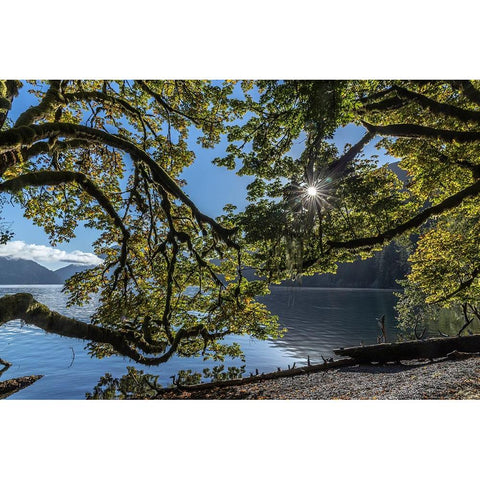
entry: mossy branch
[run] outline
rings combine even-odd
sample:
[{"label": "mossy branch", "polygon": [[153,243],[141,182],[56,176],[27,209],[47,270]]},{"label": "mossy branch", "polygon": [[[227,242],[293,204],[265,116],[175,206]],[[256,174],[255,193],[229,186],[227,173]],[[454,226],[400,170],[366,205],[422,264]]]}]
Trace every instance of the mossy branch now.
[{"label": "mossy branch", "polygon": [[51,80],[49,88],[38,105],[29,108],[20,115],[15,123],[15,127],[18,127],[32,124],[36,121],[43,118],[57,106],[61,101],[60,90],[61,82],[56,80]]},{"label": "mossy branch", "polygon": [[[428,110],[434,114],[444,115],[446,117],[454,118],[463,122],[476,122],[480,121],[480,111],[470,110],[446,103],[437,101],[417,92],[408,89],[398,85],[394,85],[383,94],[395,93],[395,96],[373,103],[366,103],[370,98],[363,100],[364,105],[358,110],[360,113],[367,112],[383,112],[400,109],[406,105],[411,103],[415,103],[424,109]],[[474,89],[473,98],[468,97],[477,104],[480,100],[480,93]],[[467,85],[464,90],[464,94],[466,89],[470,92]],[[470,82],[466,82],[471,85]]]},{"label": "mossy branch", "polygon": [[200,324],[189,328],[182,328],[177,331],[169,348],[163,355],[154,357],[146,357],[137,350],[140,349],[149,353],[154,353],[160,350],[154,346],[150,345],[144,340],[135,337],[132,333],[116,331],[76,320],[65,316],[55,311],[50,310],[47,306],[35,300],[30,293],[18,293],[13,295],[8,295],[0,298],[0,326],[10,321],[19,319],[30,325],[33,325],[47,332],[71,338],[76,338],[111,345],[118,354],[128,357],[143,365],[158,365],[164,363],[171,358],[178,349],[183,340],[200,336],[206,341],[211,341],[226,336],[230,331],[214,333],[209,333],[204,325]]},{"label": "mossy branch", "polygon": [[465,96],[471,101],[476,104],[480,106],[480,91],[476,88],[474,86],[469,80],[462,80],[460,81],[450,81],[450,84],[455,88],[460,88]]},{"label": "mossy branch", "polygon": [[49,154],[53,152],[65,152],[81,148],[88,148],[91,143],[85,140],[81,140],[73,139],[75,140],[63,141],[56,141],[53,145],[47,141],[37,142],[30,147],[22,149],[22,155],[24,160],[27,160],[38,155],[45,154]]},{"label": "mossy branch", "polygon": [[480,111],[469,110],[452,105],[430,99],[426,96],[399,86],[393,86],[394,90],[396,91],[400,98],[412,100],[423,108],[429,110],[434,114],[438,114],[457,119],[464,122],[468,122],[472,121],[476,122],[480,121]]},{"label": "mossy branch", "polygon": [[145,164],[151,172],[152,179],[166,191],[189,207],[193,215],[200,224],[208,223],[219,237],[228,245],[234,248],[239,247],[231,238],[234,231],[223,227],[210,217],[202,213],[191,199],[185,194],[172,177],[144,151],[128,140],[124,138],[94,128],[68,123],[57,122],[17,127],[0,133],[0,153],[17,150],[23,147],[30,147],[36,142],[55,136],[71,139],[83,140],[94,144],[107,145],[129,154],[135,163],[139,162]]},{"label": "mossy branch", "polygon": [[165,110],[169,114],[171,113],[176,114],[185,118],[189,120],[196,126],[201,126],[198,120],[191,116],[174,108],[170,105],[163,99],[161,95],[152,90],[145,81],[139,80],[135,82],[141,89],[154,98],[156,102],[160,104]]},{"label": "mossy branch", "polygon": [[110,201],[98,186],[93,182],[83,173],[70,171],[39,171],[18,176],[0,184],[0,192],[6,192],[15,193],[29,186],[53,186],[65,183],[76,183],[87,193],[97,200],[99,204],[108,214],[113,220],[115,224],[122,232],[125,237],[130,237],[129,233]]},{"label": "mossy branch", "polygon": [[454,142],[463,143],[469,143],[480,142],[480,131],[462,131],[441,129],[413,124],[395,124],[383,126],[370,124],[364,121],[363,124],[369,132],[380,135],[404,138],[421,138],[439,140],[450,143]]}]

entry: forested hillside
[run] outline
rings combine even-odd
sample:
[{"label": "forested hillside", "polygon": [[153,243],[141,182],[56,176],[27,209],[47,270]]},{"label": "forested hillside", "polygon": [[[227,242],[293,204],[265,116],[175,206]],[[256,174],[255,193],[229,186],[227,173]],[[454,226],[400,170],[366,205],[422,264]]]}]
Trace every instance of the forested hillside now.
[{"label": "forested hillside", "polygon": [[[407,261],[408,256],[406,248],[393,242],[384,248],[381,252],[377,252],[373,257],[365,260],[360,259],[352,263],[340,263],[336,274],[327,274],[311,276],[305,276],[295,282],[297,285],[301,285],[307,287],[350,288],[373,288],[396,289],[400,288],[397,280],[404,279],[409,270],[409,265]],[[284,285],[292,285],[293,281],[285,281]]]}]

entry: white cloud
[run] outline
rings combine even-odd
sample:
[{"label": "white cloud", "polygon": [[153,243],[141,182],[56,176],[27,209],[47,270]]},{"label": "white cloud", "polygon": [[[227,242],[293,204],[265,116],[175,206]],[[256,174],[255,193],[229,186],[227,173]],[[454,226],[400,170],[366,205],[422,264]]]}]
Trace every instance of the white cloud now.
[{"label": "white cloud", "polygon": [[39,262],[62,262],[67,263],[97,265],[103,261],[94,254],[76,250],[69,252],[60,249],[42,245],[28,244],[22,241],[11,241],[6,244],[0,246],[0,257],[7,257],[21,259],[31,260]]}]

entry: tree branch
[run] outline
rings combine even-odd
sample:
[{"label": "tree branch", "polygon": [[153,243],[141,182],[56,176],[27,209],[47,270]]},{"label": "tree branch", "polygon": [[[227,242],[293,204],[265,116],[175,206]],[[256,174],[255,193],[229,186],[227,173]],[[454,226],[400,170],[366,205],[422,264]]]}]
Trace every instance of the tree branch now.
[{"label": "tree branch", "polygon": [[24,160],[27,160],[32,157],[42,154],[48,154],[53,152],[63,152],[76,149],[83,148],[87,148],[92,144],[86,140],[73,139],[68,141],[56,141],[52,147],[51,143],[46,141],[42,142],[35,142],[32,146],[27,148],[23,148],[21,152]]},{"label": "tree branch", "polygon": [[480,193],[480,180],[450,197],[449,197],[437,205],[427,208],[406,222],[384,232],[376,236],[354,239],[342,242],[332,241],[326,243],[332,248],[359,248],[372,247],[389,241],[395,237],[420,226],[431,216],[440,214],[445,211],[450,210],[456,207],[464,200],[469,197],[475,196]]},{"label": "tree branch", "polygon": [[17,150],[22,147],[32,145],[36,142],[52,136],[57,136],[72,139],[85,140],[95,144],[105,144],[129,154],[134,162],[141,162],[147,165],[152,175],[153,180],[168,192],[188,206],[199,223],[208,223],[228,246],[239,249],[237,245],[230,237],[234,231],[224,228],[213,219],[199,211],[195,204],[181,189],[169,174],[144,151],[128,140],[118,136],[93,128],[74,124],[57,122],[59,123],[47,123],[39,125],[32,125],[13,128],[4,132],[0,132],[0,153]]},{"label": "tree branch", "polygon": [[56,185],[75,182],[87,193],[96,199],[99,204],[108,214],[113,220],[115,224],[122,232],[125,238],[131,236],[110,201],[100,189],[84,173],[69,171],[39,171],[18,176],[10,180],[0,183],[0,192],[6,192],[15,193],[28,186],[35,186]]},{"label": "tree branch", "polygon": [[400,97],[414,101],[419,105],[435,114],[440,114],[457,119],[464,122],[473,121],[480,121],[480,111],[476,111],[468,110],[444,103],[438,102],[423,95],[399,86],[393,86],[394,89]]},{"label": "tree branch", "polygon": [[51,80],[49,88],[38,105],[29,108],[20,115],[15,123],[15,127],[29,125],[42,118],[57,105],[62,102],[60,92],[61,82]]},{"label": "tree branch", "polygon": [[396,96],[394,97],[388,98],[378,102],[363,105],[359,110],[361,112],[381,112],[390,110],[394,110],[404,106],[408,103]]},{"label": "tree branch", "polygon": [[471,101],[476,104],[480,106],[480,91],[476,89],[470,81],[466,80],[462,80],[460,81],[450,81],[451,85],[455,88],[461,88],[465,96]]},{"label": "tree branch", "polygon": [[5,80],[6,94],[5,99],[8,104],[3,107],[4,112],[0,112],[0,129],[2,128],[7,118],[8,113],[11,109],[13,100],[18,94],[18,91],[21,85],[21,82],[17,80]]},{"label": "tree branch", "polygon": [[329,173],[340,175],[344,172],[350,162],[352,162],[355,158],[370,141],[374,138],[375,134],[367,130],[367,133],[354,145],[343,155],[337,160],[333,162],[329,167]]},{"label": "tree branch", "polygon": [[115,282],[121,270],[125,267],[127,259],[127,244],[130,234],[123,222],[110,201],[98,186],[82,173],[69,171],[39,171],[18,176],[0,184],[0,192],[6,192],[15,193],[28,186],[35,186],[56,185],[75,182],[88,194],[97,200],[99,204],[113,220],[116,227],[120,229],[122,233],[122,239],[119,260],[119,266],[115,272]]},{"label": "tree branch", "polygon": [[457,289],[432,303],[434,304],[442,302],[447,300],[451,298],[466,289],[469,288],[479,275],[480,273],[480,267],[476,267],[472,272],[470,278],[460,283],[459,287]]},{"label": "tree branch", "polygon": [[480,131],[456,131],[440,129],[412,124],[396,124],[384,126],[373,125],[363,121],[362,123],[370,133],[387,136],[410,138],[423,138],[440,140],[451,143],[455,141],[461,143],[470,143],[480,141]]},{"label": "tree branch", "polygon": [[154,136],[156,135],[153,129],[148,122],[145,121],[141,112],[134,107],[127,101],[119,97],[98,91],[79,91],[71,93],[66,93],[62,96],[67,104],[74,101],[95,101],[98,103],[107,103],[120,108],[123,112],[131,115],[136,118],[141,123],[143,128],[147,125]]},{"label": "tree branch", "polygon": [[198,120],[191,116],[172,107],[163,99],[161,95],[152,90],[145,81],[138,80],[134,82],[139,85],[142,90],[143,90],[151,96],[169,113],[174,113],[178,115],[182,116],[189,120],[195,124],[195,126],[199,126],[201,124]]},{"label": "tree branch", "polygon": [[21,319],[27,324],[36,326],[47,332],[71,338],[76,338],[111,345],[118,354],[128,357],[139,363],[146,365],[158,365],[167,361],[177,350],[181,342],[186,339],[200,336],[207,340],[213,340],[227,335],[229,331],[220,332],[212,334],[208,332],[205,326],[201,324],[188,328],[182,328],[177,331],[170,347],[164,354],[158,357],[147,357],[138,352],[136,348],[155,350],[143,341],[125,332],[118,332],[105,328],[79,321],[65,316],[51,310],[46,306],[35,300],[31,294],[25,293],[16,293],[18,294],[5,296],[0,298],[0,326],[12,320]]}]

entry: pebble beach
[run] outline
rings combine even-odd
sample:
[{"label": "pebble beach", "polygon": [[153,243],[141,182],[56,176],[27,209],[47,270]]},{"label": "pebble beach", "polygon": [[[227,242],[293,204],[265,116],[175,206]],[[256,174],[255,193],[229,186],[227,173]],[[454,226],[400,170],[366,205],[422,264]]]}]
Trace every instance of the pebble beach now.
[{"label": "pebble beach", "polygon": [[388,365],[364,365],[345,367],[313,373],[265,380],[243,385],[213,388],[201,391],[175,390],[163,394],[160,398],[167,399],[243,399],[318,400],[336,399],[343,400],[375,400],[464,399],[480,399],[480,357],[472,357],[461,360],[447,360],[412,362]]}]

